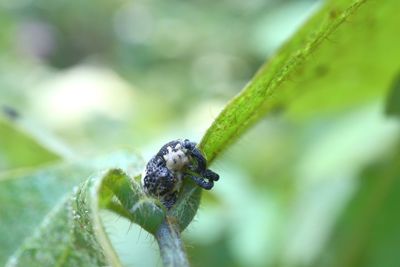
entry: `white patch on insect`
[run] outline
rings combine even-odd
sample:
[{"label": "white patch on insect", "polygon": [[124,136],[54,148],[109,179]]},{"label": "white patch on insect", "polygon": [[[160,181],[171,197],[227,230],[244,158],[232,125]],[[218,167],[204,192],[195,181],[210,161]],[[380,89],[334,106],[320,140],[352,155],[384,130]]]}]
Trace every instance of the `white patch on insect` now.
[{"label": "white patch on insect", "polygon": [[163,157],[166,163],[166,167],[172,171],[180,171],[189,163],[189,159],[187,155],[186,154],[187,150],[182,148],[180,144],[177,144],[174,149],[170,146],[167,147],[168,153],[165,155]]},{"label": "white patch on insect", "polygon": [[175,175],[176,181],[174,187],[172,191],[175,192],[179,192],[181,188],[182,185],[183,175],[181,172],[177,172]]}]

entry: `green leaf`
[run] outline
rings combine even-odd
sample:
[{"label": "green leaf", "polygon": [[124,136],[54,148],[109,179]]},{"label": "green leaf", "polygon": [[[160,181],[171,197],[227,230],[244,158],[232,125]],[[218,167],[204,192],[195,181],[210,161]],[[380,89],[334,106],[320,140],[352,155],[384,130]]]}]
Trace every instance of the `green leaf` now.
[{"label": "green leaf", "polygon": [[44,147],[35,140],[30,137],[24,132],[16,128],[17,127],[0,118],[0,171],[25,167],[33,167],[55,161],[60,158],[55,154]]},{"label": "green leaf", "polygon": [[[108,264],[106,257],[102,250],[100,243],[94,237],[95,233],[105,238],[104,230],[101,225],[93,225],[94,213],[90,206],[90,200],[87,195],[93,180],[89,180],[78,189],[76,193],[63,202],[51,213],[46,218],[42,225],[36,232],[33,237],[28,239],[16,253],[9,260],[6,266],[103,266]],[[109,252],[113,266],[120,266],[114,252]]]},{"label": "green leaf", "polygon": [[92,174],[108,168],[117,167],[122,168],[132,174],[138,173],[143,167],[143,162],[137,155],[127,152],[122,151],[112,153],[106,156],[93,158],[89,161],[82,161],[79,163],[62,163],[32,172],[9,172],[3,173],[0,177],[0,216],[1,220],[0,229],[0,265],[3,266],[8,257],[15,251],[25,238],[31,235],[34,230],[41,222],[45,216],[61,199],[65,194],[71,191],[73,187],[83,181]]},{"label": "green leaf", "polygon": [[158,228],[165,216],[165,210],[162,205],[158,200],[149,197],[142,193],[139,185],[120,169],[115,169],[107,172],[101,180],[100,186],[97,191],[93,196],[99,203],[99,207],[109,209],[139,225],[150,233],[154,234]]},{"label": "green leaf", "polygon": [[62,164],[63,165],[54,166],[24,175],[12,176],[2,176],[0,179],[0,216],[1,220],[0,229],[0,248],[0,265],[3,266],[6,260],[11,254],[21,243],[26,237],[31,235],[34,230],[40,223],[44,217],[54,206],[65,193],[72,190],[73,186],[83,181],[83,177],[88,177],[93,170],[85,167],[74,164],[70,165]]},{"label": "green leaf", "polygon": [[196,185],[195,186],[193,182],[186,179],[181,190],[179,194],[177,203],[173,207],[169,212],[168,210],[168,216],[176,219],[177,223],[179,226],[180,231],[182,231],[188,226],[195,216],[200,203],[201,195],[202,190]]},{"label": "green leaf", "polygon": [[289,115],[295,118],[311,116],[318,116],[322,113],[337,111],[379,97],[383,98],[386,89],[392,78],[399,69],[400,50],[398,48],[398,26],[400,22],[400,18],[397,13],[400,8],[400,2],[396,0],[389,0],[384,2],[361,0],[330,0],[281,48],[278,53],[265,64],[243,90],[232,100],[228,104],[216,119],[201,141],[200,147],[210,162],[231,143],[240,136],[252,125],[263,117],[266,113],[280,109],[286,109]]},{"label": "green leaf", "polygon": [[109,209],[140,225],[149,232],[154,233],[158,228],[165,216],[165,211],[156,200],[148,198],[142,194],[138,187],[129,176],[119,169],[111,169],[104,174],[90,178],[76,189],[73,194],[64,201],[53,211],[46,218],[34,235],[26,241],[9,261],[7,266],[122,266],[111,244],[102,224],[100,214],[100,209]]},{"label": "green leaf", "polygon": [[361,174],[359,180],[359,188],[347,205],[339,218],[327,244],[313,266],[332,266],[355,267],[359,266],[368,267],[388,267],[400,265],[400,254],[397,252],[400,245],[400,215],[398,211],[398,203],[400,203],[400,147],[397,148],[396,154],[390,157],[382,159],[380,163],[368,167]]}]

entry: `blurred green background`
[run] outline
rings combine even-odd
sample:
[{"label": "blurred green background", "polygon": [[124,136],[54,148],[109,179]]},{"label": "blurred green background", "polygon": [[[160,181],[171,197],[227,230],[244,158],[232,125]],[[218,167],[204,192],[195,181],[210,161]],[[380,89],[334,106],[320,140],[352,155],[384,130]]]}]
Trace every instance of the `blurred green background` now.
[{"label": "blurred green background", "polygon": [[[163,144],[170,140],[183,137],[198,141],[227,101],[243,87],[257,70],[322,3],[314,0],[288,0],[164,1],[88,0],[84,1],[0,0],[0,102],[4,117],[0,122],[0,178],[58,161],[58,155],[70,160],[93,157],[122,149],[141,153],[146,160]],[[204,193],[201,207],[195,220],[184,233],[190,260],[194,266],[400,266],[400,212],[400,179],[399,121],[385,115],[385,94],[364,102],[355,104],[341,110],[305,118],[286,115],[284,110],[266,118],[241,139],[212,166],[222,177],[212,191]],[[126,266],[161,266],[156,242],[144,231],[120,218],[105,212],[104,220],[113,243]],[[33,225],[40,224],[40,218],[35,218]],[[11,253],[17,247],[7,247]],[[23,214],[28,207],[20,207]],[[19,216],[16,212],[6,216]]]}]

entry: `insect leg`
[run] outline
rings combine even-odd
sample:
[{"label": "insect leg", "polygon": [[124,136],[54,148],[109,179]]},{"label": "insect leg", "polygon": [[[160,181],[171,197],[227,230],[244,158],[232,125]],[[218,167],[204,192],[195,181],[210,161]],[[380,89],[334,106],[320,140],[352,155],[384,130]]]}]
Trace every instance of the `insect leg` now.
[{"label": "insect leg", "polygon": [[203,172],[206,168],[206,160],[197,147],[196,149],[196,145],[198,145],[194,142],[192,142],[187,139],[184,139],[181,144],[186,149],[187,149],[190,155],[196,162],[196,169],[194,169],[192,170],[198,173],[199,173]]},{"label": "insect leg", "polygon": [[210,169],[206,169],[202,174],[202,176],[206,178],[207,179],[214,181],[218,181],[219,179],[219,175],[211,170]]},{"label": "insect leg", "polygon": [[199,150],[196,147],[195,149],[191,151],[191,155],[195,160],[197,164],[196,169],[194,171],[198,173],[201,173],[205,171],[206,169],[206,160]]},{"label": "insect leg", "polygon": [[213,180],[206,181],[206,180],[200,177],[192,175],[188,175],[188,177],[192,179],[196,184],[204,189],[209,190],[213,187],[214,183],[213,184]]}]

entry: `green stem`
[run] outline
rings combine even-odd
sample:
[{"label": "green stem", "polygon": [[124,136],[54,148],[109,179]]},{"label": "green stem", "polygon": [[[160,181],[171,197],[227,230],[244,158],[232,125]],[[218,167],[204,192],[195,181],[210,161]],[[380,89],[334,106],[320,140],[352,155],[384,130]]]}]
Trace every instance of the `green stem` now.
[{"label": "green stem", "polygon": [[164,267],[189,267],[189,263],[187,257],[180,234],[179,228],[176,222],[173,218],[167,216],[160,226],[155,236],[159,246]]}]

